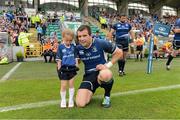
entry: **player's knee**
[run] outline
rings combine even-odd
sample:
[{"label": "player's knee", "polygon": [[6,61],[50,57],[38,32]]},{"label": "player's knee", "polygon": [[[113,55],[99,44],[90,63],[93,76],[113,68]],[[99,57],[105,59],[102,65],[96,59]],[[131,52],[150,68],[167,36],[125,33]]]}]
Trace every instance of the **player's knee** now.
[{"label": "player's knee", "polygon": [[112,76],[112,72],[108,69],[103,69],[105,70],[101,70],[98,76],[98,82],[101,83],[100,81],[107,82],[111,80],[113,75]]},{"label": "player's knee", "polygon": [[81,107],[82,108],[86,106],[88,102],[88,100],[87,96],[84,96],[84,94],[77,94],[76,99],[76,103],[77,107]]},{"label": "player's knee", "polygon": [[76,103],[77,107],[78,107],[82,108],[86,106],[86,101],[81,101],[83,100],[76,99]]}]

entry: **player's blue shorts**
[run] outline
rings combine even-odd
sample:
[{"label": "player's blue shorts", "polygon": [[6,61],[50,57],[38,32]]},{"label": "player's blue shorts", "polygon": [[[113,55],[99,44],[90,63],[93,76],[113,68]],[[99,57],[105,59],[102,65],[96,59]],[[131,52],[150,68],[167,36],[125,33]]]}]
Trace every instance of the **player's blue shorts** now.
[{"label": "player's blue shorts", "polygon": [[173,40],[173,49],[177,50],[180,49],[180,40]]},{"label": "player's blue shorts", "polygon": [[129,50],[129,43],[128,39],[116,39],[116,43],[117,47],[121,49],[126,52]]},{"label": "player's blue shorts", "polygon": [[93,92],[94,93],[99,86],[100,86],[97,80],[98,78],[99,71],[92,71],[94,72],[86,73],[85,73],[83,77],[83,81],[82,81],[80,86],[79,89],[87,89]]}]

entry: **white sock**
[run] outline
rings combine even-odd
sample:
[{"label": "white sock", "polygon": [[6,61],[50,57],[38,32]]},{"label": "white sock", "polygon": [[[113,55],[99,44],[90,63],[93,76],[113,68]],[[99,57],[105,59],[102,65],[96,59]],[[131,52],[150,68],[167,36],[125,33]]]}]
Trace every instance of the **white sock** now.
[{"label": "white sock", "polygon": [[110,100],[110,97],[109,96],[105,96],[106,99]]},{"label": "white sock", "polygon": [[60,94],[61,98],[62,101],[66,101],[66,91],[62,92],[61,90]]},{"label": "white sock", "polygon": [[69,88],[69,99],[70,101],[74,101],[74,95],[75,89],[73,88]]}]

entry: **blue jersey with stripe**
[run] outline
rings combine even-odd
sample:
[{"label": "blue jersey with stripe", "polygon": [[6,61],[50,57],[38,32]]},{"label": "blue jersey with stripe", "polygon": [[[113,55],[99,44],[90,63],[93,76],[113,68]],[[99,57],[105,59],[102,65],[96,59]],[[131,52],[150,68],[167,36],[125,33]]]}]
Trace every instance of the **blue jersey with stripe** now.
[{"label": "blue jersey with stripe", "polygon": [[[175,33],[174,40],[179,40],[180,42],[180,33]],[[175,29],[180,29],[180,24],[175,24]]]},{"label": "blue jersey with stripe", "polygon": [[64,44],[60,44],[58,47],[57,53],[56,56],[56,60],[61,60],[61,65],[71,66],[75,66],[76,62],[75,58],[77,58],[76,47],[72,44],[71,43],[70,47],[66,47]]},{"label": "blue jersey with stripe", "polygon": [[129,32],[131,29],[132,28],[130,24],[126,23],[123,23],[119,22],[115,24],[114,23],[113,28],[116,32],[115,36],[116,38],[116,43],[118,43],[122,40],[127,40],[128,42],[129,36]]},{"label": "blue jersey with stripe", "polygon": [[116,47],[116,45],[111,43],[108,41],[104,39],[94,39],[91,46],[89,47],[91,48],[85,48],[81,45],[78,45],[77,48],[77,52],[78,56],[81,60],[82,61],[83,61],[85,68],[85,73],[89,72],[96,71],[96,66],[99,64],[105,64],[106,62],[104,54],[104,52],[111,53],[113,53],[115,51]]}]

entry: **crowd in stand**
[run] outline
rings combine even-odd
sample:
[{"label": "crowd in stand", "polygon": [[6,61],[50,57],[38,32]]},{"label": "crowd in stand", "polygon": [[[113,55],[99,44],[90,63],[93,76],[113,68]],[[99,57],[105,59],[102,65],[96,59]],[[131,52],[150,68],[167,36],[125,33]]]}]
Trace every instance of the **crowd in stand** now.
[{"label": "crowd in stand", "polygon": [[[18,13],[12,13],[4,11],[3,10],[3,14],[0,17],[0,32],[8,32],[10,36],[10,39],[13,45],[18,46],[19,46],[18,37],[20,33],[21,32],[23,31],[28,32],[28,23],[29,25],[28,19],[25,19],[26,15],[27,17],[26,13],[22,12]],[[24,16],[18,16],[16,15],[21,15],[20,14]]]},{"label": "crowd in stand", "polygon": [[[52,23],[54,18],[63,21],[67,18],[66,14],[64,14],[59,18],[56,12],[54,14],[53,19],[48,14],[45,18],[42,14],[37,14],[33,16],[29,17],[27,15],[23,10],[23,8],[19,8],[17,9],[13,7],[10,9],[16,9],[16,11],[14,12],[8,12],[4,10],[3,9],[2,14],[0,17],[0,32],[8,32],[10,36],[11,43],[16,46],[20,45],[25,47],[29,45],[27,44],[23,45],[23,43],[21,39],[20,38],[26,34],[26,38],[27,37],[32,34],[28,34],[29,27],[30,27],[34,26],[36,29],[39,42],[45,47],[43,47],[44,53],[44,57],[49,56],[50,56],[50,58],[49,62],[51,62],[52,57],[54,57],[54,53],[51,54],[52,49],[54,46],[54,41],[55,43],[55,47],[58,40],[57,37],[56,32],[52,32],[49,36],[46,36],[46,31],[48,24],[48,23]],[[145,43],[148,42],[152,28],[156,21],[157,22],[163,22],[163,23],[171,25],[173,27],[174,23],[177,18],[176,16],[164,16],[163,18],[159,18],[155,15],[152,15],[148,17],[143,17],[140,13],[139,15],[135,15],[128,18],[128,23],[130,23],[132,27],[132,30],[135,30],[137,34],[136,35],[135,40],[137,40],[141,39],[143,42],[140,43],[147,44]],[[90,14],[97,19],[101,24],[102,25],[102,29],[106,29],[109,30],[113,27],[111,26],[120,20],[118,18],[119,14],[118,13],[114,13],[108,14],[107,12],[103,12],[98,14],[94,12],[94,13]],[[70,17],[71,22],[72,21],[77,21],[74,19],[76,19],[74,14],[73,13]],[[137,42],[133,42],[135,45],[140,44]],[[97,34],[93,37],[99,36],[97,30]],[[46,47],[50,45],[51,42],[51,47]],[[20,36],[21,33],[23,33],[21,37]],[[47,62],[47,60],[45,57],[45,61]]]},{"label": "crowd in stand", "polygon": [[[167,15],[168,16],[163,16],[163,18],[157,18],[159,17],[155,14],[156,15],[148,15],[147,17],[143,17],[143,15],[141,14],[137,14],[139,15],[134,15],[128,18],[129,23],[137,29],[143,29],[147,28],[147,24],[148,26],[151,25],[151,27],[154,23],[155,22],[160,21],[164,23],[172,25],[174,24],[176,19],[177,19],[177,16],[173,16]],[[103,23],[101,24],[107,24],[109,29],[113,24],[117,22],[118,20],[119,13],[115,12],[116,13],[101,12],[93,11],[89,13],[91,14],[91,16],[98,20],[101,23],[102,18],[103,19],[105,19]]]},{"label": "crowd in stand", "polygon": [[[178,17],[177,16],[173,16],[167,15],[160,18],[155,14],[153,16],[153,14],[146,16],[141,15],[143,14],[137,14],[139,15],[134,15],[130,17],[127,18],[127,22],[132,26],[132,30],[136,31],[135,32],[135,39],[130,41],[134,41],[134,43],[135,44],[130,44],[137,46],[136,42],[135,41],[141,38],[143,45],[147,45],[150,38],[150,34],[155,23],[163,23],[171,26],[173,30],[175,22],[176,21]],[[120,16],[117,12],[109,14],[108,12],[101,12],[93,11],[91,12],[90,12],[92,17],[93,17],[98,20],[101,25],[101,28],[110,31],[113,25],[119,21],[119,16]],[[162,47],[169,41],[166,41],[162,46],[161,44],[160,48],[164,48]],[[175,34],[171,31],[170,35],[174,35]],[[158,43],[159,42],[156,42],[157,46],[159,46]],[[169,40],[173,38],[168,38]]]}]

